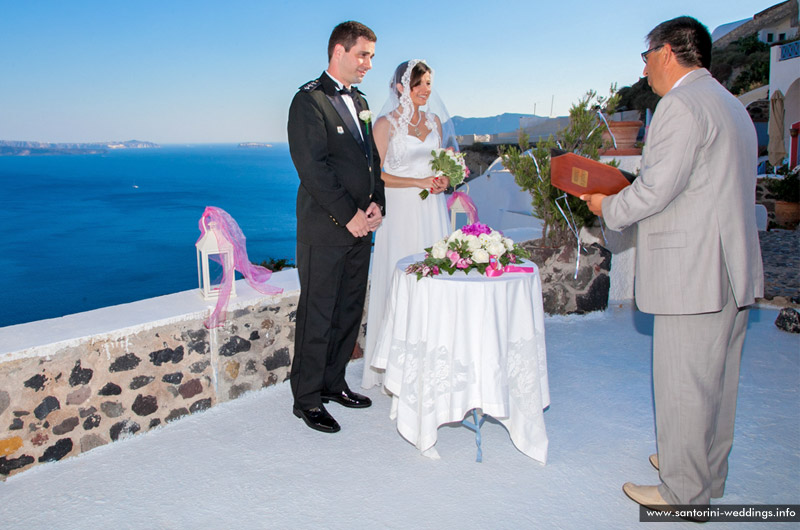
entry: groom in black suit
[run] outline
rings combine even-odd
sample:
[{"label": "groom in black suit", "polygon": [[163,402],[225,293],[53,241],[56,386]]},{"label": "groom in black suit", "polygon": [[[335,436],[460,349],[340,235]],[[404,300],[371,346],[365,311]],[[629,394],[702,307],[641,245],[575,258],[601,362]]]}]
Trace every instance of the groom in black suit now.
[{"label": "groom in black suit", "polygon": [[385,202],[379,155],[372,136],[372,123],[358,116],[368,109],[367,102],[353,85],[361,82],[371,65],[377,38],[369,28],[357,22],[349,21],[338,25],[332,32],[328,46],[329,68],[318,78],[301,87],[292,102],[289,113],[288,136],[291,155],[300,179],[296,205],[297,225],[297,264],[301,290],[297,311],[294,356],[290,377],[294,400],[293,412],[311,428],[323,432],[337,432],[341,427],[322,404],[333,401],[350,408],[363,408],[372,405],[369,398],[351,391],[345,380],[345,370],[355,346],[361,321],[367,284],[372,234],[381,224]]}]

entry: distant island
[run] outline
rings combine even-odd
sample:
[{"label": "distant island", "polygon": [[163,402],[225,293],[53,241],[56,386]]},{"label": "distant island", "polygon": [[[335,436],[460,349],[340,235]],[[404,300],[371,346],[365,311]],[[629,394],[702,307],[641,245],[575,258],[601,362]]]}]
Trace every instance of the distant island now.
[{"label": "distant island", "polygon": [[73,154],[103,154],[109,150],[128,149],[140,149],[159,148],[160,145],[150,142],[134,140],[119,142],[79,143],[52,143],[21,141],[8,141],[0,140],[0,156],[39,156]]},{"label": "distant island", "polygon": [[238,143],[238,147],[243,148],[271,148],[272,144],[267,143],[249,142]]}]

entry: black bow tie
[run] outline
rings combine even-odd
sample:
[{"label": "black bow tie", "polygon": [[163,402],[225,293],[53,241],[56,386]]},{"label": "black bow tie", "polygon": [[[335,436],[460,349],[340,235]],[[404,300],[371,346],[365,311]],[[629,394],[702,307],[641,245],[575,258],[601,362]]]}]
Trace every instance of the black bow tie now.
[{"label": "black bow tie", "polygon": [[349,89],[345,87],[340,88],[336,91],[341,95],[348,95],[354,98],[358,92],[358,90],[355,86],[351,86]]}]

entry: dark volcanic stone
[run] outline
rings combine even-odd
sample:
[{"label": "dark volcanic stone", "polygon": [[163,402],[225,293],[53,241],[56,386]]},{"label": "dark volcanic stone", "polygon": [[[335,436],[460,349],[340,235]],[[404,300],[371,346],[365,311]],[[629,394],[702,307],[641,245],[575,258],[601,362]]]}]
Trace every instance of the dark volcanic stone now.
[{"label": "dark volcanic stone", "polygon": [[66,401],[67,405],[77,405],[82,403],[86,401],[91,395],[91,388],[85,385],[67,395],[67,399]]},{"label": "dark volcanic stone", "polygon": [[234,385],[230,388],[229,393],[229,399],[236,399],[245,393],[251,390],[251,385],[247,383],[241,383],[243,384]]},{"label": "dark volcanic stone", "polygon": [[264,367],[269,371],[272,371],[282,367],[290,366],[290,357],[288,347],[284,347],[275,351],[271,356],[266,358],[263,362]]},{"label": "dark volcanic stone", "polygon": [[249,337],[250,342],[251,341],[258,340],[260,337],[259,333],[257,330],[253,330],[255,331],[252,331]]},{"label": "dark volcanic stone", "polygon": [[107,383],[98,393],[99,395],[104,396],[121,395],[122,391],[121,387],[113,383]]},{"label": "dark volcanic stone", "polygon": [[135,376],[129,386],[130,390],[135,390],[145,386],[149,384],[154,381],[155,377],[149,376]]},{"label": "dark volcanic stone", "polygon": [[110,428],[109,433],[112,440],[115,441],[122,437],[138,432],[141,428],[139,424],[128,420],[124,420],[115,424]]},{"label": "dark volcanic stone", "polygon": [[80,448],[81,452],[86,452],[97,447],[104,445],[109,442],[102,437],[96,434],[92,433],[83,436],[80,441]]},{"label": "dark volcanic stone", "polygon": [[255,359],[252,359],[248,360],[245,366],[245,374],[251,375],[257,372],[257,368]]},{"label": "dark volcanic stone", "polygon": [[30,465],[35,461],[33,457],[28,455],[24,455],[13,459],[8,459],[5,457],[0,457],[0,475],[9,475],[14,470]]},{"label": "dark volcanic stone", "polygon": [[156,366],[161,366],[162,364],[171,363],[175,364],[181,361],[184,355],[184,347],[181,345],[174,349],[167,348],[149,353],[151,363]]},{"label": "dark volcanic stone", "polygon": [[97,414],[94,414],[88,417],[87,417],[83,424],[84,430],[90,430],[95,428],[99,426],[101,422],[101,416]]},{"label": "dark volcanic stone", "polygon": [[210,365],[210,361],[199,361],[194,363],[190,367],[190,372],[196,374],[201,373]]},{"label": "dark volcanic stone", "polygon": [[16,419],[13,419],[11,424],[8,428],[9,431],[17,430],[21,430],[24,426],[24,422],[19,418],[14,418]]},{"label": "dark volcanic stone", "polygon": [[219,351],[219,355],[229,357],[241,352],[249,351],[251,347],[251,342],[238,336],[232,336],[230,340],[221,347]]},{"label": "dark volcanic stone", "polygon": [[783,331],[791,333],[800,333],[800,313],[796,310],[792,308],[782,308],[774,324]]},{"label": "dark volcanic stone", "polygon": [[138,416],[146,416],[155,412],[158,408],[157,398],[151,395],[145,396],[139,394],[135,400],[131,408]]},{"label": "dark volcanic stone", "polygon": [[133,353],[129,353],[118,358],[110,365],[109,370],[111,372],[115,372],[128,371],[133,369],[137,367],[142,360]]},{"label": "dark volcanic stone", "polygon": [[43,455],[37,460],[40,462],[47,462],[58,461],[68,454],[73,449],[73,441],[69,438],[63,438],[50,447],[46,449]]},{"label": "dark volcanic stone", "polygon": [[92,378],[93,370],[89,369],[81,369],[81,361],[76,361],[75,365],[72,370],[69,379],[69,385],[74,387],[75,386],[87,384]]},{"label": "dark volcanic stone", "polygon": [[188,381],[179,387],[179,393],[184,399],[188,399],[200,393],[203,389],[201,381],[198,379],[193,379]]},{"label": "dark volcanic stone", "polygon": [[161,420],[158,418],[154,418],[153,420],[152,418],[149,424],[148,429],[152,429],[160,425],[161,424]]},{"label": "dark volcanic stone", "polygon": [[80,422],[79,417],[72,417],[65,420],[58,425],[53,427],[53,434],[58,435],[62,435],[71,432]]},{"label": "dark volcanic stone", "polygon": [[202,399],[197,401],[190,406],[190,411],[193,413],[205,410],[211,407],[211,398]]},{"label": "dark volcanic stone", "polygon": [[606,309],[608,305],[608,298],[610,286],[610,277],[606,274],[602,274],[597,276],[586,293],[585,295],[576,295],[576,313],[581,314],[596,311],[602,311]]},{"label": "dark volcanic stone", "polygon": [[165,420],[166,422],[170,422],[189,414],[189,410],[186,408],[179,408],[177,409],[173,409],[168,415]]},{"label": "dark volcanic stone", "polygon": [[183,378],[183,374],[179,372],[175,372],[177,373],[167,374],[162,377],[162,381],[166,383],[173,384],[180,384]]},{"label": "dark volcanic stone", "polygon": [[207,353],[209,350],[208,341],[207,343],[208,332],[205,328],[200,330],[191,330],[187,331],[182,334],[182,340],[185,341],[190,352],[195,352],[202,355]]},{"label": "dark volcanic stone", "polygon": [[111,418],[115,418],[120,416],[124,413],[125,409],[123,405],[118,402],[114,402],[108,401],[102,403],[100,407],[105,415]]},{"label": "dark volcanic stone", "polygon": [[84,418],[88,416],[97,412],[97,408],[93,406],[86,409],[83,408],[79,409],[79,414],[81,418]]},{"label": "dark volcanic stone", "polygon": [[24,382],[24,386],[28,388],[34,389],[35,391],[39,391],[43,389],[46,381],[47,381],[47,377],[43,374],[37,374]]},{"label": "dark volcanic stone", "polygon": [[288,318],[290,322],[295,322],[296,320],[296,310],[293,311],[292,311],[288,314]]},{"label": "dark volcanic stone", "polygon": [[0,390],[0,415],[9,407],[10,403],[10,397],[8,392]]},{"label": "dark volcanic stone", "polygon": [[27,411],[14,411],[13,413],[15,417],[20,418],[18,417],[23,417],[31,414]]},{"label": "dark volcanic stone", "polygon": [[193,341],[201,341],[206,339],[208,335],[208,331],[204,328],[196,330],[189,330],[184,333],[184,340],[188,340],[186,339]]},{"label": "dark volcanic stone", "polygon": [[52,411],[60,409],[60,403],[56,398],[52,396],[48,396],[38,405],[34,411],[34,415],[35,415],[37,419],[42,420],[48,416]]}]

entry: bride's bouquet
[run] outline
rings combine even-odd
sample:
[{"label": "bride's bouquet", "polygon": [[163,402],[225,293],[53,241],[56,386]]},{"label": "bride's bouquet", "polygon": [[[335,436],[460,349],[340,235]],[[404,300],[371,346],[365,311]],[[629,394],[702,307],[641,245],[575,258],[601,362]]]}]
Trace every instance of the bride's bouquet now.
[{"label": "bride's bouquet", "polygon": [[[455,151],[451,146],[446,149],[436,149],[431,152],[432,158],[430,164],[436,178],[447,177],[450,186],[455,187],[462,183],[469,174],[469,170],[466,165],[463,154]],[[423,200],[427,198],[429,194],[429,190],[423,190],[418,194]]]},{"label": "bride's bouquet", "polygon": [[[480,223],[475,223],[463,227],[426,249],[425,260],[408,265],[405,273],[416,274],[418,280],[426,276],[434,276],[446,272],[451,275],[459,269],[467,273],[471,270],[477,270],[482,274],[486,274],[487,268],[494,271],[506,269],[509,265],[530,257],[528,251],[489,227]],[[508,269],[511,273],[517,269]]]}]

